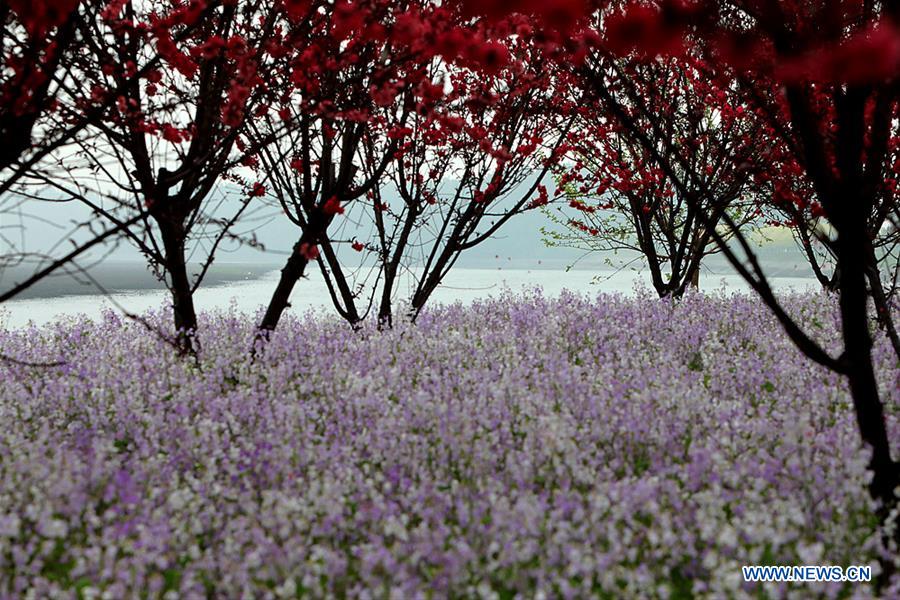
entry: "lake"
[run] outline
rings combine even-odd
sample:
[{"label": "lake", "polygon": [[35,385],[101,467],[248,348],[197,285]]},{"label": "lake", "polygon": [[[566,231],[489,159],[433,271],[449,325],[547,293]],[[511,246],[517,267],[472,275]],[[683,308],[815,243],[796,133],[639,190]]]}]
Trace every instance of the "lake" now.
[{"label": "lake", "polygon": [[[496,296],[508,290],[516,292],[540,287],[545,295],[555,296],[565,289],[588,294],[609,293],[636,294],[638,289],[650,287],[647,273],[630,270],[576,269],[568,271],[562,268],[496,268],[457,268],[452,270],[431,298],[436,303],[470,302],[476,299]],[[0,307],[0,326],[19,328],[31,322],[41,325],[66,316],[85,315],[95,319],[105,310],[118,306],[130,312],[139,313],[162,306],[167,302],[166,292],[146,282],[146,277],[138,274],[146,268],[136,263],[128,267],[115,265],[102,276],[108,281],[121,281],[123,276],[128,283],[119,287],[103,286],[112,291],[107,295],[98,294],[89,287],[57,284],[48,292],[7,302]],[[254,313],[267,303],[279,277],[278,267],[270,266],[232,264],[221,266],[195,295],[195,303],[199,311],[234,308],[239,311]],[[311,309],[326,311],[331,308],[330,298],[324,281],[317,272],[297,283],[291,299],[293,312],[305,312]],[[723,268],[716,271],[703,273],[700,286],[702,291],[749,292],[749,288],[739,276]],[[804,291],[818,288],[817,282],[799,270],[795,275],[788,272],[770,277],[774,287],[782,291]],[[126,276],[125,272],[129,267],[133,272]]]}]

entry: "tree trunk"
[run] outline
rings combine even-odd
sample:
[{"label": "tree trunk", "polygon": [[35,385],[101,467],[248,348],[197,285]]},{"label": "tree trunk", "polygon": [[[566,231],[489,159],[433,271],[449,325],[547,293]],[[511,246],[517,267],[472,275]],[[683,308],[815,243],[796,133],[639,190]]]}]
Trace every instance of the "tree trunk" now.
[{"label": "tree trunk", "polygon": [[[898,502],[894,491],[900,482],[900,467],[891,456],[882,403],[880,399],[871,354],[872,341],[869,329],[865,267],[866,263],[864,228],[848,225],[840,234],[838,242],[838,264],[841,274],[839,279],[840,309],[844,347],[843,361],[853,401],[857,422],[863,441],[871,447],[872,455],[869,466],[874,475],[869,487],[871,495],[879,504],[878,515],[882,526]],[[893,568],[892,561],[882,561],[882,568],[889,572],[882,575],[884,583],[888,581]],[[894,540],[900,539],[900,535],[895,527]]]},{"label": "tree trunk", "polygon": [[424,280],[419,285],[411,300],[410,315],[410,321],[415,322],[431,295],[441,282],[442,274],[450,261],[453,253],[446,249],[439,258],[430,272],[423,274]]},{"label": "tree trunk", "polygon": [[900,338],[894,322],[889,301],[885,294],[874,250],[870,244],[867,248],[868,258],[866,272],[866,276],[869,282],[869,289],[876,308],[876,318],[878,325],[885,333],[892,345],[896,356],[900,361]]},{"label": "tree trunk", "polygon": [[329,240],[323,239],[321,245],[321,251],[325,258],[325,263],[322,267],[321,271],[329,290],[334,305],[339,314],[356,330],[360,327],[361,319],[355,303],[355,298],[337,257]]},{"label": "tree trunk", "polygon": [[309,261],[301,249],[305,243],[310,245],[306,247],[311,247],[311,236],[303,235],[294,248],[283,269],[277,286],[271,298],[264,316],[259,326],[259,333],[258,338],[265,337],[276,328],[284,311],[290,306],[289,300],[292,291],[296,283],[304,274]]},{"label": "tree trunk", "polygon": [[165,265],[168,277],[178,343],[183,352],[191,354],[195,353],[192,337],[197,328],[197,318],[193,301],[193,294],[185,258],[185,238],[182,225],[164,217],[158,221],[165,252]]},{"label": "tree trunk", "polygon": [[321,210],[314,210],[299,240],[295,245],[290,256],[281,272],[279,282],[271,298],[265,314],[258,328],[256,341],[267,339],[277,326],[283,313],[290,305],[289,301],[291,293],[296,283],[304,274],[309,262],[306,253],[318,245],[318,241],[324,234],[331,221],[331,217],[326,216]]},{"label": "tree trunk", "polygon": [[385,270],[385,279],[381,299],[379,303],[378,320],[378,324],[379,328],[384,328],[391,329],[393,325],[392,314],[392,295],[396,271],[390,263]]},{"label": "tree trunk", "polygon": [[392,328],[392,297],[401,261],[406,249],[417,218],[420,213],[416,205],[412,202],[392,256],[385,266],[385,277],[379,309],[379,327]]}]

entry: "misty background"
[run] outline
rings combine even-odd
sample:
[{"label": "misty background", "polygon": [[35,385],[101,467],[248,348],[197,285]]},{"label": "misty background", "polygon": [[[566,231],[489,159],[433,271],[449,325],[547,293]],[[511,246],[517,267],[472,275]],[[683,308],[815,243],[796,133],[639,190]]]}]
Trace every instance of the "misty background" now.
[{"label": "misty background", "polygon": [[[626,271],[630,280],[639,279],[644,266],[637,253],[586,253],[582,250],[547,246],[540,228],[555,227],[541,210],[531,210],[515,217],[502,227],[493,238],[463,253],[453,270],[493,272],[498,283],[508,274],[537,286],[548,280],[569,277],[574,288],[584,291],[604,291],[604,280],[621,270]],[[19,264],[0,264],[0,293],[9,289],[50,261],[39,256],[61,256],[73,248],[72,244],[91,240],[91,232],[78,226],[91,218],[91,210],[78,202],[27,200],[0,209],[0,255],[19,253],[30,256]],[[241,238],[257,240],[258,246],[223,240],[200,289],[251,281],[274,280],[300,235],[300,230],[284,217],[278,203],[270,200],[249,209],[233,229]],[[65,267],[26,290],[11,302],[10,310],[16,311],[16,301],[165,289],[136,247],[123,238],[89,252],[78,259],[76,268]],[[812,272],[786,229],[766,229],[757,250],[768,276],[776,278],[813,278]],[[367,219],[357,221],[349,205],[347,214],[338,216],[335,225],[341,228],[340,237],[364,241],[375,238]],[[730,276],[735,273],[723,256],[717,255],[705,259],[700,280],[701,289],[717,285],[719,275]],[[211,216],[228,217],[238,204],[233,190],[222,190]],[[357,264],[363,256],[349,249],[349,244],[338,244],[338,254],[347,265]],[[190,254],[191,270],[197,274],[206,255],[200,243]],[[488,273],[478,273],[480,289],[491,288],[483,284],[492,280]],[[308,280],[314,282],[323,278],[317,269],[309,269]],[[96,232],[106,227],[97,217],[93,217]]]}]

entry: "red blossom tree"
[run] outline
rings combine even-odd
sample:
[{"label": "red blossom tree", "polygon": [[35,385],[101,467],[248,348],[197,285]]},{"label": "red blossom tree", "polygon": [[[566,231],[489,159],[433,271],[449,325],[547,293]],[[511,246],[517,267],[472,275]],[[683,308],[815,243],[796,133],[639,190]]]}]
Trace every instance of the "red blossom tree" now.
[{"label": "red blossom tree", "polygon": [[[841,270],[838,264],[837,233],[825,211],[814,182],[804,164],[803,146],[792,120],[793,113],[785,84],[796,84],[798,75],[805,72],[814,79],[808,89],[810,103],[820,119],[821,133],[829,146],[835,147],[840,126],[834,104],[834,81],[822,77],[823,69],[836,60],[825,48],[819,62],[814,61],[812,56],[757,59],[755,71],[746,71],[745,56],[736,54],[737,50],[723,33],[706,52],[718,66],[722,77],[733,82],[733,94],[749,108],[760,123],[759,133],[753,143],[763,149],[752,171],[755,185],[767,191],[768,199],[764,207],[772,225],[789,227],[808,261],[814,274],[826,290],[839,291]],[[896,181],[900,127],[895,116],[882,133],[886,138],[887,155],[881,162],[881,175],[871,174],[870,180],[875,182],[865,221],[867,236],[871,241],[871,255],[864,269],[871,298],[876,308],[876,320],[885,331],[900,357],[900,341],[891,314],[900,262],[897,257],[900,238]],[[869,52],[874,39],[848,40],[849,44],[859,43]],[[871,101],[865,110],[867,118],[872,116],[875,104]],[[833,51],[842,57],[849,52],[845,45]],[[889,43],[882,58],[892,52]],[[856,81],[855,76],[847,75],[847,81]],[[868,167],[879,169],[867,162]]]},{"label": "red blossom tree", "polygon": [[[768,214],[772,225],[787,227],[807,259],[816,278],[827,291],[838,292],[840,285],[841,271],[838,260],[837,233],[827,217],[813,185],[796,155],[789,147],[774,140],[754,174],[755,180],[769,190]],[[900,171],[898,121],[893,119],[888,147],[890,156],[884,161],[882,178],[883,184],[879,184],[866,219],[866,232],[871,244],[870,260],[865,266],[865,273],[871,298],[876,310],[875,319],[890,340],[898,357],[900,357],[900,340],[892,314],[896,308],[898,284],[900,273],[900,206],[897,202],[896,174]],[[757,105],[761,104],[759,90],[755,89],[755,95],[748,100]],[[769,128],[770,139],[776,137],[773,129]],[[836,124],[830,124],[829,129],[836,131]],[[772,106],[776,103],[770,100],[768,105]]]},{"label": "red blossom tree", "polygon": [[78,42],[77,28],[79,0],[39,0],[32,2],[21,0],[11,0],[0,5],[0,113],[0,137],[5,141],[0,148],[0,171],[12,166],[21,155],[32,147],[35,124],[44,112],[54,108],[54,97],[58,83],[55,78],[66,69],[65,58],[74,44]]},{"label": "red blossom tree", "polygon": [[[892,455],[884,418],[884,410],[873,367],[867,303],[871,297],[866,274],[875,259],[867,225],[883,184],[891,129],[897,111],[897,69],[895,23],[894,5],[877,6],[863,3],[837,1],[825,3],[723,3],[696,30],[702,48],[723,72],[731,73],[738,86],[758,102],[759,109],[802,166],[828,223],[834,228],[837,267],[841,274],[837,285],[843,334],[843,352],[835,357],[813,339],[782,309],[751,252],[745,248],[746,261],[734,257],[733,263],[779,317],[791,337],[808,357],[847,377],[862,438],[871,449],[872,495],[878,501],[880,517],[886,522],[897,503],[900,467]],[[766,102],[772,78],[780,83],[782,102]],[[888,581],[893,567],[891,559],[882,563]]]},{"label": "red blossom tree", "polygon": [[689,201],[676,187],[653,156],[616,119],[609,116],[601,102],[584,103],[579,110],[579,120],[569,142],[569,159],[557,172],[558,183],[566,190],[569,203],[547,214],[563,229],[544,229],[551,245],[570,245],[588,251],[631,251],[639,254],[648,267],[652,284],[658,295],[680,297],[688,286],[697,286],[703,258],[719,251],[713,239],[713,229],[721,229],[721,216],[727,213],[740,227],[754,222],[758,216],[759,189],[752,185],[751,166],[759,157],[757,124],[747,117],[745,107],[736,103],[727,90],[714,87],[708,66],[701,60],[687,56],[645,63],[617,61],[607,69],[608,88],[644,132],[651,129],[617,79],[623,77],[636,87],[641,99],[656,108],[653,115],[662,137],[652,139],[655,146],[685,180],[678,156],[682,158],[701,179],[688,185],[700,186],[712,192],[697,203]]},{"label": "red blossom tree", "polygon": [[[609,90],[604,72],[591,69],[595,56],[627,55],[632,60],[646,60],[662,54],[680,54],[689,48],[707,58],[719,74],[754,101],[754,107],[800,165],[834,234],[835,260],[840,273],[837,289],[842,329],[842,351],[835,357],[780,305],[750,245],[727,215],[722,219],[738,243],[733,250],[718,233],[714,236],[725,256],[773,312],[797,347],[809,358],[847,379],[862,440],[871,450],[871,495],[876,501],[889,548],[900,546],[900,527],[887,523],[898,504],[900,465],[891,454],[882,398],[872,364],[869,301],[874,299],[866,278],[875,261],[869,222],[892,168],[888,166],[891,134],[897,117],[900,59],[900,3],[877,3],[852,0],[761,2],[754,0],[658,0],[623,4],[600,2],[582,10],[580,22],[569,26],[573,44],[558,46],[565,65],[586,75],[587,87],[658,162],[680,193],[697,206],[714,191],[691,187],[702,175],[691,171],[684,160],[670,161],[656,149],[653,140],[663,138],[651,104],[641,101],[639,88],[629,85],[631,98],[652,127],[649,132]],[[882,584],[888,583],[896,565],[888,557],[882,563]],[[506,2],[506,11],[533,11],[530,1]],[[779,94],[769,94],[775,81]],[[465,2],[477,10],[476,2]]]},{"label": "red blossom tree", "polygon": [[446,89],[429,114],[415,116],[391,171],[398,198],[389,202],[381,191],[374,194],[371,216],[375,234],[366,246],[375,256],[380,286],[377,311],[380,324],[391,325],[394,303],[406,277],[412,282],[408,308],[414,319],[463,253],[496,235],[506,223],[523,212],[534,209],[550,200],[543,181],[560,156],[573,105],[563,96],[551,70],[534,59],[534,51],[529,42],[531,30],[527,21],[508,22],[476,34],[475,39],[493,40],[471,48],[469,56],[479,51],[502,56],[502,64],[482,63],[480,57],[447,68],[445,78]]},{"label": "red blossom tree", "polygon": [[[386,170],[405,133],[408,116],[417,109],[416,100],[430,84],[425,64],[440,49],[431,43],[437,35],[442,36],[449,13],[444,9],[414,2],[401,5],[392,2],[374,1],[337,10],[327,28],[331,35],[329,43],[318,44],[313,53],[300,54],[293,67],[292,86],[282,95],[280,116],[294,123],[290,134],[260,154],[262,165],[271,176],[272,191],[288,219],[300,230],[259,327],[261,338],[276,328],[295,287],[310,263],[316,262],[325,274],[336,307],[352,324],[362,319],[354,302],[355,293],[344,278],[329,278],[328,271],[340,272],[336,240],[331,238],[330,227],[347,209],[380,185]],[[271,121],[254,124],[254,134],[258,140],[266,137],[273,126]]]},{"label": "red blossom tree", "polygon": [[[1,7],[3,63],[1,83],[0,132],[5,142],[0,152],[0,193],[4,200],[4,212],[14,205],[30,210],[35,205],[79,200],[96,207],[103,200],[115,206],[117,196],[106,186],[92,186],[93,172],[102,170],[95,163],[87,170],[81,168],[84,145],[95,146],[98,132],[109,131],[110,115],[135,109],[125,101],[142,82],[161,78],[173,47],[205,35],[206,18],[220,5],[216,2],[194,4],[190,11],[182,5],[142,5],[143,14],[121,17],[121,12],[132,10],[122,2],[12,2]],[[2,258],[6,264],[37,260],[39,266],[31,276],[0,294],[0,302],[8,300],[62,267],[71,266],[90,250],[131,235],[147,217],[147,207],[136,201],[134,210],[118,219],[101,210],[77,226],[75,231],[90,230],[94,236],[75,244],[75,248],[62,256],[45,256],[16,250],[13,243]],[[137,22],[153,12],[154,27],[170,26],[171,44],[153,44],[150,21]],[[175,108],[171,100],[143,107],[145,124],[154,122],[150,114],[158,107],[169,112]],[[128,60],[124,49],[109,46],[127,38],[129,51],[139,53],[139,60]],[[168,123],[159,128],[171,139],[175,129]],[[105,220],[113,224],[99,227]]]},{"label": "red blossom tree", "polygon": [[[185,352],[194,351],[190,334],[198,324],[192,296],[221,238],[228,234],[225,226],[213,240],[200,276],[192,282],[187,263],[188,245],[197,230],[217,223],[205,210],[211,193],[226,176],[246,190],[246,198],[256,197],[253,183],[242,179],[235,167],[253,164],[255,150],[242,139],[252,116],[267,112],[271,86],[278,81],[278,67],[295,48],[288,44],[282,31],[287,20],[287,10],[273,1],[216,4],[195,0],[185,4],[143,3],[121,0],[107,5],[94,23],[100,31],[76,65],[84,77],[75,84],[91,90],[90,102],[106,102],[109,94],[114,98],[94,128],[102,136],[79,142],[88,167],[105,175],[104,184],[118,190],[119,202],[113,209],[93,204],[92,208],[115,223],[131,212],[147,212],[141,227],[129,229],[129,237],[143,252],[170,289],[175,325]],[[143,69],[147,56],[161,56],[161,69]]]},{"label": "red blossom tree", "polygon": [[[303,130],[278,153],[267,152],[263,160],[268,171],[277,174],[272,189],[286,213],[302,232],[286,265],[260,328],[264,332],[275,327],[295,284],[310,262],[318,263],[338,312],[353,325],[363,319],[376,302],[379,321],[389,324],[402,270],[410,273],[419,252],[417,288],[410,301],[416,314],[462,252],[488,238],[506,221],[529,206],[539,181],[518,189],[537,165],[546,173],[550,163],[543,164],[537,155],[553,141],[558,115],[547,75],[525,56],[514,57],[529,49],[523,38],[512,46],[512,35],[529,36],[533,30],[522,19],[488,27],[471,23],[449,8],[424,3],[390,11],[385,25],[386,45],[361,31],[348,46],[361,60],[340,70],[340,76],[315,77],[315,94],[331,94],[328,114],[305,109]],[[370,220],[374,239],[346,238],[346,223],[352,227]],[[384,175],[389,174],[401,201],[392,203],[383,191]],[[374,288],[367,304],[362,298],[367,281],[379,290],[377,302]],[[307,107],[313,92],[300,90],[297,101]],[[339,255],[342,246],[356,250],[348,257]],[[370,252],[375,264],[364,263]],[[513,190],[523,195],[513,200]]]}]

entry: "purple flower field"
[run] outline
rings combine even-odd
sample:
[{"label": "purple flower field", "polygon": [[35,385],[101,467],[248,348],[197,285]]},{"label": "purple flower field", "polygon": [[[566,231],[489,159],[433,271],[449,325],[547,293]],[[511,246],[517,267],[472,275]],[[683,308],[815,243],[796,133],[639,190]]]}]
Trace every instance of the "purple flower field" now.
[{"label": "purple flower field", "polygon": [[[679,303],[617,296],[544,298],[536,293],[429,310],[415,326],[355,332],[336,320],[313,315],[284,322],[255,364],[248,359],[254,320],[237,313],[208,314],[201,322],[200,369],[141,326],[109,313],[102,322],[69,321],[42,328],[0,332],[3,352],[22,360],[68,363],[54,368],[0,365],[0,598],[172,598],[558,598],[869,598],[875,593],[867,584],[744,584],[739,567],[749,564],[874,565],[880,549],[863,450],[844,381],[800,356],[762,304],[749,296],[689,296]],[[788,298],[785,305],[823,340],[838,339],[835,304],[824,294]],[[880,334],[874,352],[893,439],[900,443],[900,367]]]}]

